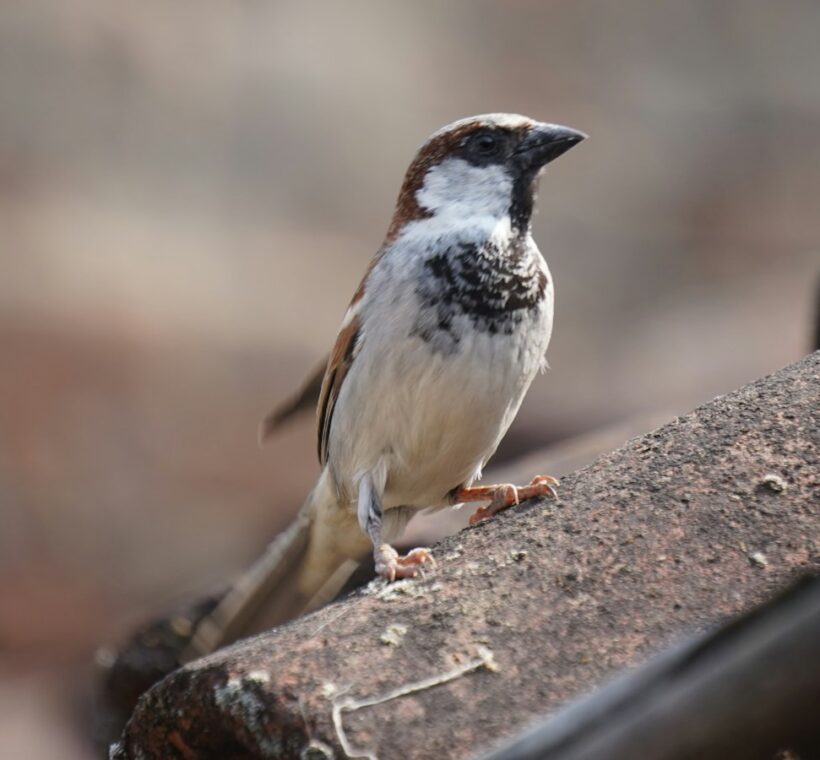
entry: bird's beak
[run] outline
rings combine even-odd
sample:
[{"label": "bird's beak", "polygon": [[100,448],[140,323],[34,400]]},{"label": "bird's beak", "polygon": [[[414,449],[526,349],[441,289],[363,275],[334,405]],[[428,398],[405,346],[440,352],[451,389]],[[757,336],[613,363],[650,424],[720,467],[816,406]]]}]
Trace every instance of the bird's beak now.
[{"label": "bird's beak", "polygon": [[571,148],[587,138],[587,134],[565,126],[543,123],[537,123],[530,130],[524,138],[515,152],[519,160],[529,169],[539,169],[560,156]]}]

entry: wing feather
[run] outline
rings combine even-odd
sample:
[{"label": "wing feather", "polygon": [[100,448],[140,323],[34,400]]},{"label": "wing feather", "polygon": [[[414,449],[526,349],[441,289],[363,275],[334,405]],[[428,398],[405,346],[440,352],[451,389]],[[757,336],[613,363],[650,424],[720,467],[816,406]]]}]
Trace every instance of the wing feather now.
[{"label": "wing feather", "polygon": [[270,434],[301,411],[317,397],[318,448],[319,460],[323,466],[326,462],[329,437],[334,409],[344,380],[362,343],[361,319],[359,313],[360,304],[364,297],[366,283],[370,274],[385,252],[384,246],[371,261],[363,279],[353,297],[344,319],[328,361],[313,374],[294,397],[277,408],[266,417],[260,428],[260,440],[264,441]]},{"label": "wing feather", "polygon": [[286,401],[274,408],[264,419],[260,425],[259,436],[260,443],[264,443],[276,432],[287,423],[309,409],[315,409],[318,401],[328,361],[326,358],[316,367],[308,378],[303,383],[298,391]]},{"label": "wing feather", "polygon": [[327,460],[328,443],[334,408],[344,381],[360,347],[361,339],[361,320],[355,312],[355,302],[349,312],[338,335],[328,363],[320,393],[317,411],[318,433],[318,452],[320,464],[324,465]]}]

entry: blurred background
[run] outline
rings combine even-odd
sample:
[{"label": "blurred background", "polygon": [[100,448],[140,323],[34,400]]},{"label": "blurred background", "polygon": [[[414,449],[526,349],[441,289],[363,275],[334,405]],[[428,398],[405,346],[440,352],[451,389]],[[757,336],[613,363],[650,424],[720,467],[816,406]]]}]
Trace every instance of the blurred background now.
[{"label": "blurred background", "polygon": [[256,444],[257,422],[291,392],[329,349],[347,302],[384,234],[404,169],[429,132],[461,116],[490,111],[512,111],[586,130],[592,138],[550,167],[543,180],[535,235],[557,281],[557,314],[548,375],[537,380],[498,461],[613,429],[636,433],[799,358],[811,347],[820,245],[820,5],[814,0],[757,0],[484,2],[344,3],[269,0],[113,3],[102,0],[11,0],[0,7],[0,757],[88,760],[88,674],[96,645],[124,638],[131,627],[182,599],[217,587],[250,560],[297,507],[317,472],[310,414],[262,450]]}]

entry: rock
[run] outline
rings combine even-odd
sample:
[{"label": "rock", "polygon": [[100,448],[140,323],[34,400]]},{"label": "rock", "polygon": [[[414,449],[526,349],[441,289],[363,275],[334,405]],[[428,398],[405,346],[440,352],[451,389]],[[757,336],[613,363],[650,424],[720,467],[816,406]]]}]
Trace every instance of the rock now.
[{"label": "rock", "polygon": [[[111,757],[146,760],[176,756],[188,759],[342,757],[466,758],[490,747],[562,704],[691,632],[706,630],[766,599],[798,573],[820,569],[820,508],[816,496],[820,354],[815,353],[797,364],[710,403],[621,448],[563,480],[557,501],[529,502],[434,546],[439,565],[422,579],[386,585],[376,581],[352,597],[288,625],[241,642],[172,673],[143,696]],[[785,485],[775,492],[759,483],[773,474]],[[383,635],[403,629],[396,645],[385,645]]]}]

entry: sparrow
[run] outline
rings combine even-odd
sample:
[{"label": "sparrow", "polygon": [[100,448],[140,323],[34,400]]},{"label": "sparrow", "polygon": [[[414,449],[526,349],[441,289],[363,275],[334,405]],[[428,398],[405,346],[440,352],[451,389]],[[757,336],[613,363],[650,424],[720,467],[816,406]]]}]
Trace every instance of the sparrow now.
[{"label": "sparrow", "polygon": [[497,113],[461,119],[435,132],[421,147],[407,170],[386,236],[349,304],[319,384],[314,378],[296,399],[262,423],[263,437],[320,389],[317,411],[320,476],[295,521],[237,581],[214,612],[200,624],[192,640],[191,655],[205,654],[229,639],[264,605],[275,608],[280,622],[332,599],[359,559],[372,550],[377,574],[390,581],[417,575],[434,561],[428,549],[418,548],[401,557],[392,545],[415,513],[471,502],[485,502],[470,520],[476,522],[531,497],[554,494],[556,479],[543,475],[522,488],[510,484],[474,486],[512,422],[533,379],[543,366],[552,330],[554,293],[550,271],[531,235],[531,223],[539,178],[545,166],[587,137],[580,131],[514,114]]}]

